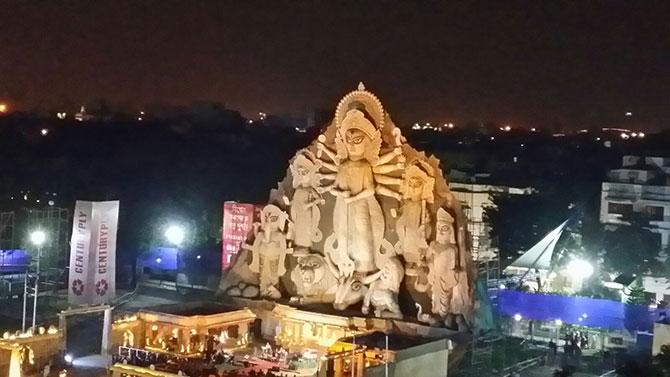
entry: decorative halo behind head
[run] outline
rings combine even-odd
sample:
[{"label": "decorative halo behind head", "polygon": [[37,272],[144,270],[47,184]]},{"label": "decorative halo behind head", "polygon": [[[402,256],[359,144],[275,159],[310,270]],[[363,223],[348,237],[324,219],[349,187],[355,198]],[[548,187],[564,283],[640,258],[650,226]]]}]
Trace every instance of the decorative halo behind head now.
[{"label": "decorative halo behind head", "polygon": [[362,111],[375,127],[380,130],[384,127],[385,113],[380,100],[373,94],[365,89],[364,85],[360,83],[357,90],[350,92],[341,99],[337,106],[335,114],[335,122],[337,127],[339,128],[347,114],[350,110],[355,109]]}]

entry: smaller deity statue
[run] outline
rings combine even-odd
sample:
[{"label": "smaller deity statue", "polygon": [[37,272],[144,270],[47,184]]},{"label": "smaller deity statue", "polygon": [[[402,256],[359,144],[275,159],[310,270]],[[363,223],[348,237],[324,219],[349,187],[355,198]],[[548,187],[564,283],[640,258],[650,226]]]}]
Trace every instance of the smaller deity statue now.
[{"label": "smaller deity statue", "polygon": [[[288,221],[288,215],[275,205],[266,205],[261,212],[261,218],[260,229],[256,235],[254,242],[250,247],[252,254],[252,259],[249,269],[253,272],[260,274],[260,282],[259,287],[261,296],[276,299],[280,298],[281,294],[277,287],[280,277],[286,273],[285,262],[286,254],[293,253],[289,245],[290,234],[286,230]],[[246,244],[245,247],[250,248]]]},{"label": "smaller deity statue", "polygon": [[291,302],[296,302],[301,304],[320,303],[329,303],[334,301],[336,292],[338,287],[337,271],[334,267],[329,265],[327,260],[323,256],[315,254],[311,254],[306,256],[298,258],[297,265],[291,273],[291,279],[296,286],[297,296],[291,298]]},{"label": "smaller deity statue", "polygon": [[381,270],[364,278],[364,283],[370,283],[370,286],[364,298],[362,309],[363,314],[368,314],[370,305],[374,306],[374,317],[402,319],[402,313],[397,301],[397,297],[404,274],[402,263],[395,257],[389,257]]},{"label": "smaller deity statue", "polygon": [[457,277],[459,256],[455,238],[454,225],[454,219],[444,208],[439,208],[437,212],[436,229],[435,241],[431,242],[427,252],[427,258],[429,267],[428,280],[431,286],[432,313],[442,319],[445,319],[451,312],[452,306],[453,290],[458,285]]},{"label": "smaller deity statue", "polygon": [[290,213],[294,226],[295,235],[294,240],[295,256],[302,256],[307,255],[313,243],[319,242],[322,238],[322,234],[318,227],[320,220],[320,211],[318,206],[325,202],[319,190],[319,184],[320,176],[318,172],[321,166],[321,162],[308,150],[301,150],[290,166],[290,168],[293,179],[292,185],[295,190],[292,199],[284,198],[285,203],[290,206]]},{"label": "smaller deity statue", "polygon": [[401,190],[403,200],[399,218],[396,223],[396,230],[399,240],[395,247],[396,253],[402,254],[407,266],[405,274],[409,276],[418,276],[420,264],[428,247],[427,240],[430,231],[429,227],[430,219],[429,212],[426,207],[426,203],[432,203],[434,199],[433,193],[435,182],[433,176],[433,169],[426,162],[418,161],[405,168]]}]

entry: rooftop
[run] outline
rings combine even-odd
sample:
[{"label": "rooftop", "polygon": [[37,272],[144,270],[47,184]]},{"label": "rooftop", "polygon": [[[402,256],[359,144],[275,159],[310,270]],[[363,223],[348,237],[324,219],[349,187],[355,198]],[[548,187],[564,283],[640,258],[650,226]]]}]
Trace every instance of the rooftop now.
[{"label": "rooftop", "polygon": [[189,303],[171,304],[154,306],[152,307],[143,309],[143,311],[156,312],[173,315],[182,316],[211,315],[239,310],[234,307],[212,302],[191,302]]},{"label": "rooftop", "polygon": [[[389,350],[396,351],[414,347],[435,341],[438,338],[432,338],[408,335],[389,333],[388,338],[389,345],[388,346]],[[385,349],[385,333],[378,331],[362,335],[356,336],[355,343],[358,345],[364,345],[370,349],[376,348],[381,349]],[[353,341],[352,337],[349,337],[340,339],[340,342],[348,343],[352,343]]]}]

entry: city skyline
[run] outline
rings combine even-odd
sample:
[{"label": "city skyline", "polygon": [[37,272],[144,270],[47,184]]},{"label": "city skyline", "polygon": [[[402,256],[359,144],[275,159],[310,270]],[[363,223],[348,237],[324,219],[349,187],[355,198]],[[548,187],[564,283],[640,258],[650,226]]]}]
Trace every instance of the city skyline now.
[{"label": "city skyline", "polygon": [[574,5],[514,2],[493,9],[481,3],[402,3],[390,9],[374,3],[345,4],[325,3],[221,3],[105,2],[93,5],[81,2],[25,3],[8,1],[3,3],[0,70],[0,98],[16,109],[57,108],[67,101],[76,105],[101,99],[140,107],[153,103],[186,104],[201,100],[219,101],[251,118],[260,112],[280,114],[297,113],[310,108],[324,108],[362,81],[399,112],[391,114],[397,123],[493,121],[520,127],[560,125],[572,130],[590,126],[610,126],[633,121],[645,128],[661,129],[670,115],[669,105],[668,28],[665,24],[669,8],[662,4],[609,2]]}]

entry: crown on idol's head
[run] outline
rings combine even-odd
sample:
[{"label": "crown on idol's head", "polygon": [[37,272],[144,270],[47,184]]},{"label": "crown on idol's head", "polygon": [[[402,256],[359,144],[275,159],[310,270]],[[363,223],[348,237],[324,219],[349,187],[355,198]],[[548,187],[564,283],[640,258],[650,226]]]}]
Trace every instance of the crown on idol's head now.
[{"label": "crown on idol's head", "polygon": [[450,224],[454,223],[454,219],[445,209],[441,208],[440,207],[437,211],[437,222],[445,222]]}]

